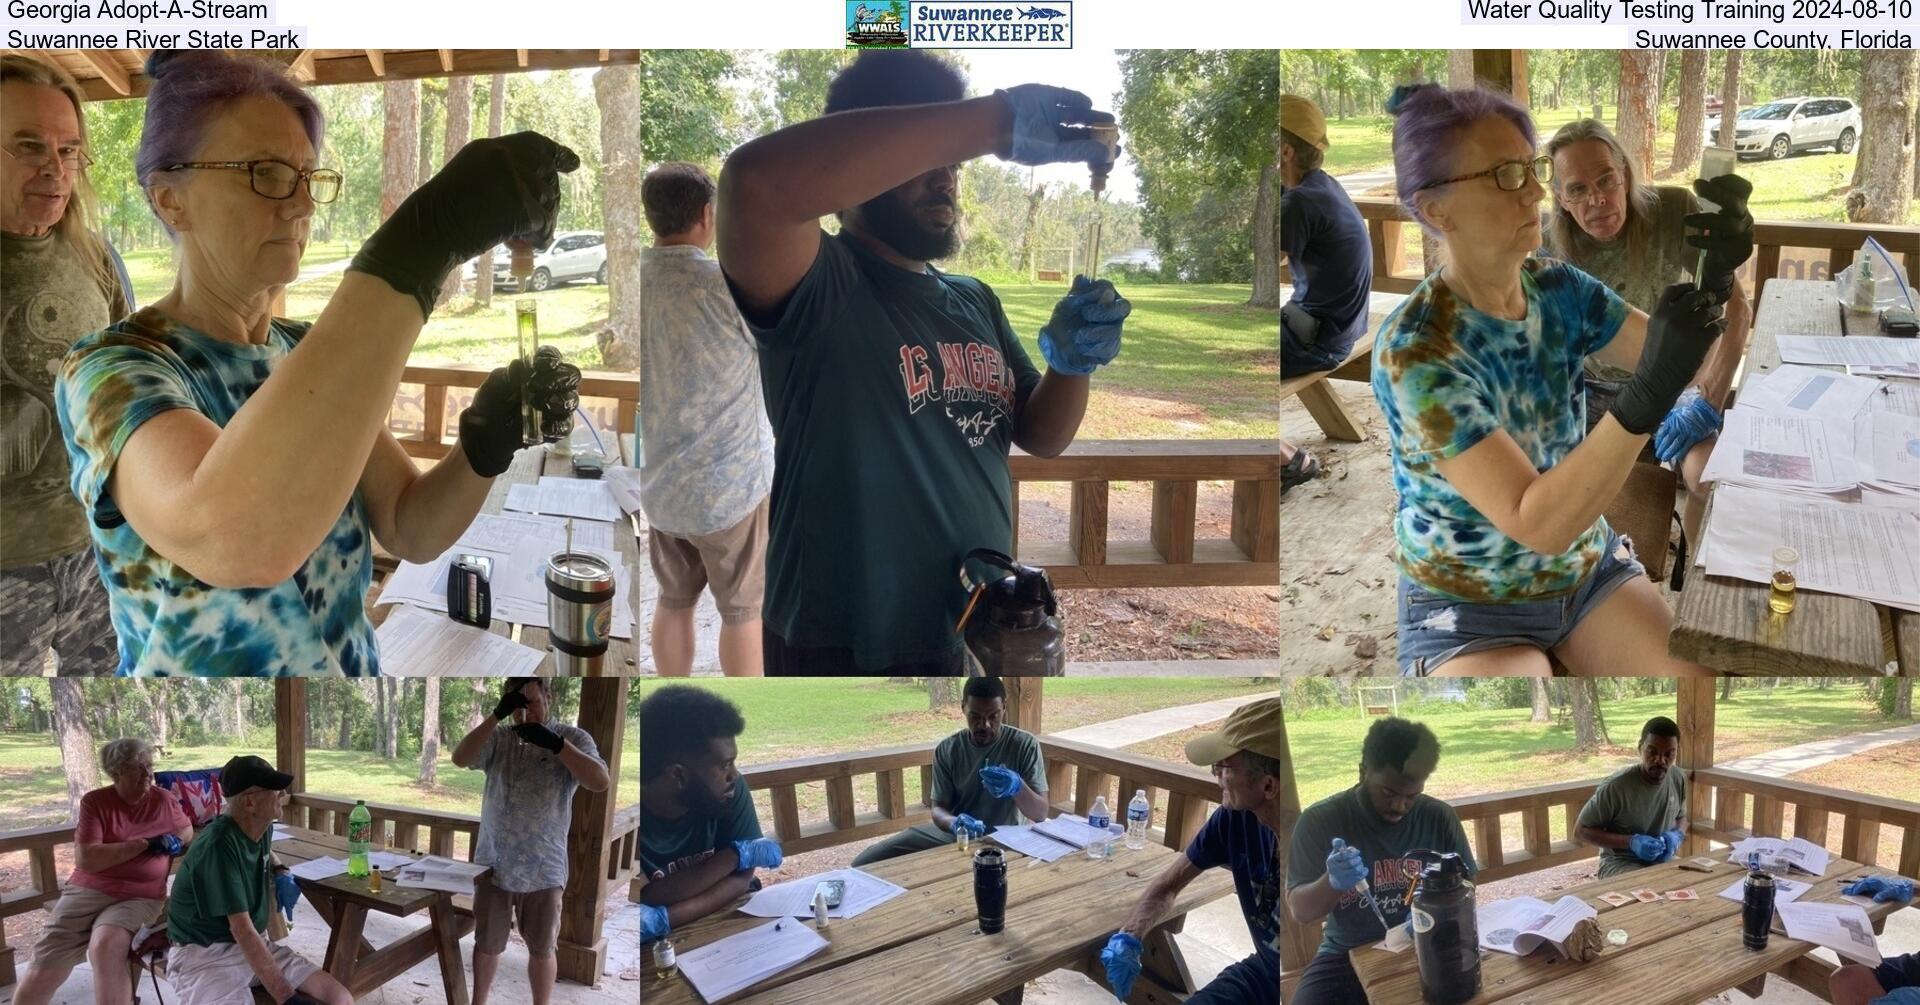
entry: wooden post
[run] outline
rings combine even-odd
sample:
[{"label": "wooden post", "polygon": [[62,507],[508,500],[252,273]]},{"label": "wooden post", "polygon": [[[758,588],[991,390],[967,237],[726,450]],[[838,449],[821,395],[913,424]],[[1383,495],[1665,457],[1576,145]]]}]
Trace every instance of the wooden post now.
[{"label": "wooden post", "polygon": [[608,944],[602,932],[602,916],[608,888],[606,880],[611,826],[622,767],[621,756],[628,713],[627,682],[624,678],[590,678],[582,681],[581,708],[577,724],[592,736],[606,765],[611,782],[604,792],[577,791],[568,836],[568,875],[562,898],[561,923],[556,951],[558,976],[588,986],[598,985],[606,960]]},{"label": "wooden post", "polygon": [[[1706,852],[1707,839],[1691,834],[1691,828],[1708,816],[1709,803],[1703,788],[1696,783],[1696,772],[1713,767],[1714,761],[1715,719],[1719,680],[1709,678],[1683,678],[1678,681],[1676,713],[1680,734],[1677,766],[1687,778],[1686,808],[1690,831],[1682,845],[1682,854],[1690,856]],[[1725,828],[1725,822],[1716,820],[1716,825]]]},{"label": "wooden post", "polygon": [[[1282,840],[1278,842],[1280,875],[1286,875],[1289,841],[1301,812],[1296,780],[1287,737],[1283,703],[1279,718],[1280,748],[1280,812]],[[1289,924],[1284,925],[1280,950],[1282,974],[1291,971],[1296,975],[1306,967],[1317,951],[1321,926],[1317,923],[1309,925],[1292,921],[1289,913]]]},{"label": "wooden post", "polygon": [[276,765],[279,770],[293,775],[294,779],[289,792],[305,792],[305,754],[307,747],[308,714],[306,680],[298,677],[275,679]]},{"label": "wooden post", "polygon": [[1006,725],[1014,726],[1037,736],[1043,735],[1043,690],[1045,678],[1035,677],[1001,677],[1007,696],[1003,720]]},{"label": "wooden post", "polygon": [[1474,49],[1473,54],[1473,71],[1477,83],[1506,93],[1524,108],[1528,106],[1527,57],[1525,49]]}]

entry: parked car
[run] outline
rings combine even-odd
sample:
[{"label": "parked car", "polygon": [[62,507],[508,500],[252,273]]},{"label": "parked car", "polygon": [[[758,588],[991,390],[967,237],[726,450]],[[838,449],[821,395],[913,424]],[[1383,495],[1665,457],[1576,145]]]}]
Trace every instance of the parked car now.
[{"label": "parked car", "polygon": [[[1852,153],[1861,128],[1861,115],[1858,106],[1849,99],[1834,97],[1794,97],[1780,99],[1739,111],[1736,120],[1735,148],[1741,156],[1764,156],[1776,160],[1785,158],[1794,151],[1829,145],[1839,153]],[[1720,117],[1712,116],[1706,120],[1705,134],[1708,144],[1717,143]]]},{"label": "parked car", "polygon": [[[535,255],[533,274],[521,284],[520,292],[543,291],[558,283],[589,278],[603,286],[607,281],[607,251],[603,233],[596,231],[573,231],[558,233],[548,249]],[[513,288],[515,283],[511,273],[511,256],[505,245],[495,247],[493,254],[494,281],[496,288]],[[477,266],[470,264],[465,274],[471,279]]]}]

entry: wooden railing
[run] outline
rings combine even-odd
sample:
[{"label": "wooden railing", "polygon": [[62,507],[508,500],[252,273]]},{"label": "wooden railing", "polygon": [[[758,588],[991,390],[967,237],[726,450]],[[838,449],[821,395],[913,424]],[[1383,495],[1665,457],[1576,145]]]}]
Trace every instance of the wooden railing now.
[{"label": "wooden railing", "polygon": [[[476,815],[429,811],[369,802],[367,806],[372,818],[372,840],[373,845],[455,858],[455,837],[466,835],[466,858],[470,860],[480,820]],[[302,792],[291,795],[281,820],[287,824],[344,837],[356,801]]]},{"label": "wooden railing", "polygon": [[[1016,450],[1012,456],[1015,554],[1023,561],[1045,567],[1057,588],[1264,586],[1278,581],[1279,450],[1277,440],[1091,440],[1074,443],[1060,458],[1037,458]],[[459,414],[489,371],[479,366],[408,366],[388,424],[411,456],[433,460],[450,450]],[[580,387],[582,404],[605,439],[633,433],[639,382],[634,374],[589,370]],[[1021,482],[1072,482],[1068,540],[1024,542],[1019,537],[1018,506]],[[1150,533],[1147,540],[1109,540],[1109,491],[1113,482],[1150,482],[1153,486]],[[1233,494],[1229,535],[1224,538],[1197,538],[1195,509],[1202,482],[1231,482]]]},{"label": "wooden railing", "polygon": [[[1743,276],[1751,285],[1759,277],[1751,295],[1756,299],[1768,279],[1779,277],[1783,249],[1799,249],[1825,253],[1825,273],[1787,278],[1823,279],[1846,267],[1869,236],[1877,239],[1889,252],[1903,256],[1909,284],[1920,285],[1920,228],[1846,223],[1763,221],[1754,223],[1755,253],[1752,263],[1743,269]],[[1407,258],[1404,228],[1417,227],[1392,197],[1364,196],[1353,199],[1367,223],[1373,260],[1372,290],[1399,294],[1411,292],[1423,278]]]},{"label": "wooden railing", "polygon": [[58,847],[72,843],[75,829],[72,825],[0,833],[0,856],[23,851],[28,855],[28,886],[0,894],[0,987],[11,986],[16,980],[15,949],[6,943],[5,919],[40,909],[58,898],[59,886],[55,855]]},{"label": "wooden railing", "polygon": [[[885,836],[930,820],[934,742],[789,760],[742,769],[740,775],[751,790],[768,792],[772,806],[772,830],[789,855]],[[1097,795],[1106,795],[1117,815],[1135,790],[1144,788],[1155,812],[1149,836],[1171,848],[1184,849],[1203,824],[1220,798],[1219,783],[1203,769],[1166,763],[1042,735],[1039,739],[1048,780],[1048,799],[1055,810],[1085,814]],[[827,819],[801,819],[798,798],[799,787],[824,782],[827,800]],[[920,773],[921,801],[908,805],[904,782],[909,771]],[[878,810],[857,813],[856,780],[861,791],[872,791]]]}]

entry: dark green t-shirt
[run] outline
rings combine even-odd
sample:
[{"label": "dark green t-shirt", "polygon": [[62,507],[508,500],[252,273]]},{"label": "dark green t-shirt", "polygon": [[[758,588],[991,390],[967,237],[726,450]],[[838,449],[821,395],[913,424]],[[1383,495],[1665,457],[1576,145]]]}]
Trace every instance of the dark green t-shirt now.
[{"label": "dark green t-shirt", "polygon": [[[1685,779],[1683,771],[1673,767],[1659,784],[1648,782],[1637,763],[1617,772],[1601,783],[1580,813],[1576,826],[1599,828],[1613,834],[1643,834],[1657,837],[1672,829],[1685,809]],[[1604,848],[1600,853],[1600,877],[1605,878],[1648,865],[1627,849]]]},{"label": "dark green t-shirt", "polygon": [[248,837],[230,817],[224,814],[215,818],[191,843],[175,877],[168,904],[168,938],[175,944],[210,946],[235,942],[226,919],[233,913],[248,913],[256,931],[265,932],[269,915],[271,827],[257,841]]},{"label": "dark green t-shirt", "polygon": [[989,764],[1009,768],[1021,776],[1026,786],[1041,794],[1047,793],[1047,782],[1040,747],[1032,734],[1011,726],[1002,726],[995,741],[984,748],[975,746],[968,731],[962,730],[940,742],[935,751],[931,798],[937,803],[945,802],[955,814],[965,813],[992,827],[1015,825],[1024,822],[1013,797],[996,798],[984,787],[978,772]]},{"label": "dark green t-shirt", "polygon": [[784,306],[773,317],[742,309],[758,341],[768,416],[776,437],[764,612],[768,626],[794,647],[849,647],[860,670],[880,670],[895,664],[939,661],[956,655],[963,643],[953,629],[968,600],[956,577],[964,554],[978,547],[1010,551],[1012,527],[1008,458],[1020,406],[1040,378],[992,290],[974,278],[905,271],[862,249],[850,237],[822,233],[816,260]]},{"label": "dark green t-shirt", "polygon": [[[1296,825],[1289,851],[1287,885],[1289,890],[1313,883],[1327,873],[1325,862],[1336,836],[1359,850],[1369,865],[1368,881],[1389,925],[1400,925],[1408,918],[1404,900],[1408,888],[1423,862],[1403,857],[1412,850],[1459,853],[1471,874],[1478,869],[1457,814],[1445,802],[1423,795],[1417,797],[1407,815],[1391,826],[1369,806],[1363,791],[1357,786],[1319,801],[1303,812]],[[1320,953],[1343,953],[1385,937],[1379,921],[1356,891],[1343,897],[1326,919]]]},{"label": "dark green t-shirt", "polygon": [[751,795],[744,779],[735,779],[733,800],[718,816],[704,817],[690,812],[671,819],[652,815],[642,804],[639,849],[641,868],[652,881],[703,862],[713,851],[728,847],[735,841],[756,839],[763,836]]}]

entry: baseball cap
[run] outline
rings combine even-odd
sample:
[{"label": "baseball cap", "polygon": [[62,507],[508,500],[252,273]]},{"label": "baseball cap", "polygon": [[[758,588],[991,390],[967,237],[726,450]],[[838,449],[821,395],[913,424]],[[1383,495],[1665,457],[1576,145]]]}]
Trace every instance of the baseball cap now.
[{"label": "baseball cap", "polygon": [[1297,95],[1283,94],[1280,99],[1281,125],[1283,129],[1322,151],[1328,150],[1329,145],[1324,117],[1321,111],[1311,100]]},{"label": "baseball cap", "polygon": [[1186,746],[1186,753],[1190,761],[1198,765],[1209,766],[1228,759],[1239,751],[1248,750],[1278,760],[1284,759],[1280,749],[1280,698],[1274,697],[1245,704],[1231,714],[1220,729],[1193,739]]},{"label": "baseball cap", "polygon": [[278,771],[262,758],[254,755],[239,755],[230,759],[222,769],[220,779],[222,793],[229,798],[253,789],[286,790],[294,781],[293,775]]}]

